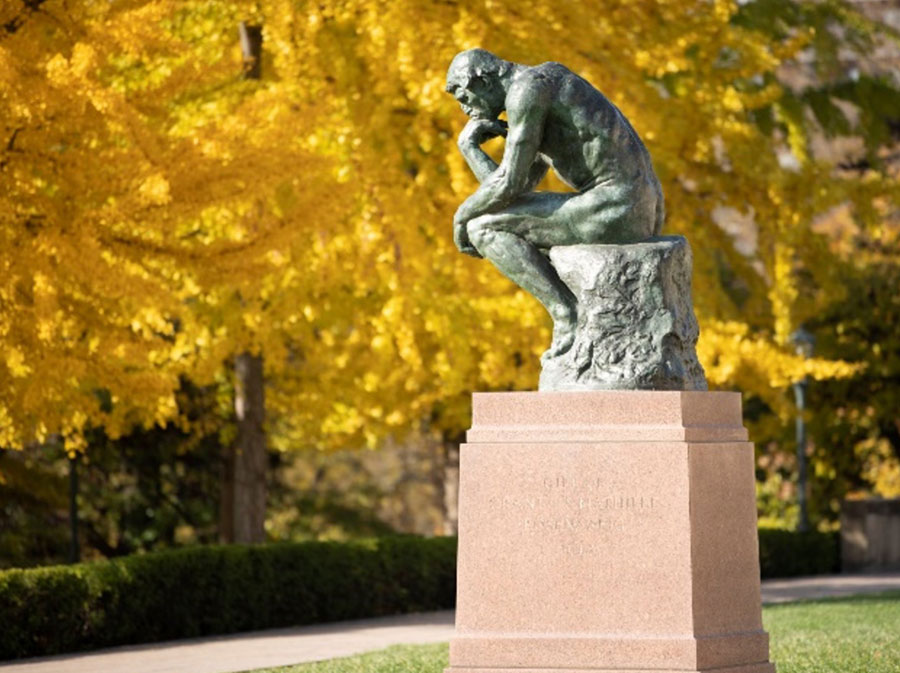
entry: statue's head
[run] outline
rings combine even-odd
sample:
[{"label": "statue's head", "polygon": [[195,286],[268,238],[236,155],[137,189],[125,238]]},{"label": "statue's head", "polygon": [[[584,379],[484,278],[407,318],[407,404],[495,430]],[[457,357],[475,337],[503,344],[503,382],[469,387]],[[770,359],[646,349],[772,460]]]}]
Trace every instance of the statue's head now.
[{"label": "statue's head", "polygon": [[465,114],[473,118],[496,119],[504,109],[506,92],[501,79],[514,68],[514,64],[503,60],[483,49],[476,48],[461,52],[455,56],[448,70],[447,77],[446,90],[456,98]]}]

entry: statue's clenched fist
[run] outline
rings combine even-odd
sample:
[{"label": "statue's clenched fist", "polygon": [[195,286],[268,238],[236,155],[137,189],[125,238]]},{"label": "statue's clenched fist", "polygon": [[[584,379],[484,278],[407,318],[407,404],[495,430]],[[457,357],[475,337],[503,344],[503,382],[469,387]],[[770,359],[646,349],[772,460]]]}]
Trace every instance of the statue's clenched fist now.
[{"label": "statue's clenched fist", "polygon": [[493,119],[473,118],[468,122],[459,136],[458,141],[460,148],[478,147],[492,138],[500,136],[505,137],[507,132],[506,124],[499,120]]}]

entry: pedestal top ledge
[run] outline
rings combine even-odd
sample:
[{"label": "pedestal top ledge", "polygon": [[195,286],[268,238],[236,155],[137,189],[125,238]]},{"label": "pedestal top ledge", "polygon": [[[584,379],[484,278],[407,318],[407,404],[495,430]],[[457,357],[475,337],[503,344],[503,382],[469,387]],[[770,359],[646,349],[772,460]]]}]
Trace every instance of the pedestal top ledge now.
[{"label": "pedestal top ledge", "polygon": [[527,392],[473,393],[473,424],[467,435],[467,443],[545,442],[664,441],[717,442],[747,441],[748,435],[742,423],[741,394],[737,392],[709,391],[627,391]]}]

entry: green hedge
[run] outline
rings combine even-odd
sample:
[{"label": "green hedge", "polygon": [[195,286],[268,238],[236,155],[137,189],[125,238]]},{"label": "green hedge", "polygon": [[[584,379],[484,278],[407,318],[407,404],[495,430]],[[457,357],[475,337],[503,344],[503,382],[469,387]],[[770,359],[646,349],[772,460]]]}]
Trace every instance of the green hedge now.
[{"label": "green hedge", "polygon": [[0,572],[0,659],[39,656],[119,645],[449,608],[455,601],[456,539],[399,537],[352,543],[305,543],[187,548],[92,563]]},{"label": "green hedge", "polygon": [[[452,608],[455,600],[456,538],[399,537],[349,543],[315,543],[203,547],[153,553],[93,563],[0,572],[0,660],[121,645],[440,609]],[[759,529],[761,575],[766,578],[837,572],[839,563],[837,534]]]},{"label": "green hedge", "polygon": [[835,573],[840,571],[839,542],[839,534],[814,531],[802,533],[780,529],[759,528],[760,569],[762,578],[777,578]]}]

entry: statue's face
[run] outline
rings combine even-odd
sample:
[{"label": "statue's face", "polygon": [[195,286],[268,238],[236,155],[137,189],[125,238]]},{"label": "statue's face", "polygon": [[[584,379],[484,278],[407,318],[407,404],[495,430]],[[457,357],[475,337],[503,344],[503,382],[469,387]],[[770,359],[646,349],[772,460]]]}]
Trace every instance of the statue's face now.
[{"label": "statue's face", "polygon": [[448,77],[446,90],[456,98],[465,114],[472,118],[491,119],[496,119],[503,110],[505,103],[505,92],[498,82],[491,81],[488,77],[482,76],[470,71],[455,73],[451,73]]}]

